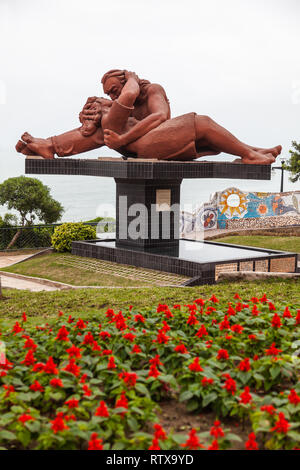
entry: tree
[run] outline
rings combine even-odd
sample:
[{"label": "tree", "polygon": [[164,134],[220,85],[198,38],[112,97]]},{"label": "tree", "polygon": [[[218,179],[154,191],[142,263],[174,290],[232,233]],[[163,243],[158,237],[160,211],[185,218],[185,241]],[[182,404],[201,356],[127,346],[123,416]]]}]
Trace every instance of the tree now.
[{"label": "tree", "polygon": [[[7,205],[8,209],[13,209],[18,212],[20,219],[20,223],[21,227],[32,226],[35,220],[41,221],[49,224],[54,223],[60,219],[64,210],[61,204],[51,197],[49,188],[43,184],[39,179],[22,176],[18,177],[10,178],[0,184],[0,205]],[[20,235],[22,229],[19,229],[14,236],[7,248],[8,249],[12,247]]]},{"label": "tree", "polygon": [[292,176],[291,175],[290,180],[293,182],[297,182],[300,178],[300,144],[295,141],[292,141],[292,145],[293,149],[288,152],[291,154],[290,160],[286,166],[286,169],[291,172]]}]

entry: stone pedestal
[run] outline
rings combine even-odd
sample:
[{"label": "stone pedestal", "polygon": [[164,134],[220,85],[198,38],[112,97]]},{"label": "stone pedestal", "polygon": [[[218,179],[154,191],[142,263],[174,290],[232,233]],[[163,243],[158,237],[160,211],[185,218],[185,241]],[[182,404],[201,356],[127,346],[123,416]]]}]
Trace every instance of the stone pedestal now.
[{"label": "stone pedestal", "polygon": [[145,251],[155,248],[159,252],[171,252],[176,253],[179,244],[180,189],[182,179],[162,181],[164,180],[126,179],[115,178],[116,184],[116,247]]}]

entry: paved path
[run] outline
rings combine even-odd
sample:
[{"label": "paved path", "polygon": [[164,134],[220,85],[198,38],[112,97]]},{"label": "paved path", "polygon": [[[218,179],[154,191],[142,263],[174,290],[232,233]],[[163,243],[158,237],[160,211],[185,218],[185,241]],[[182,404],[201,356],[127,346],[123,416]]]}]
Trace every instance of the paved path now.
[{"label": "paved path", "polygon": [[29,290],[33,292],[46,291],[53,291],[60,290],[59,288],[46,285],[44,285],[40,283],[25,279],[19,279],[12,277],[6,276],[5,274],[1,273],[0,272],[0,276],[2,288],[12,288],[20,290]]},{"label": "paved path", "polygon": [[32,256],[32,253],[28,254],[23,254],[19,255],[15,254],[6,254],[0,255],[0,269],[10,266],[16,263],[24,260]]}]

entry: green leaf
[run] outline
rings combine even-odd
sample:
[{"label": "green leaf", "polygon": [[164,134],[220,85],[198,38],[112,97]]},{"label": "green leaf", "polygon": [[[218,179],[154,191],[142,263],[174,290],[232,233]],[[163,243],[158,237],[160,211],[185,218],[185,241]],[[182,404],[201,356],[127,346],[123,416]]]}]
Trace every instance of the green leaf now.
[{"label": "green leaf", "polygon": [[217,398],[217,393],[213,392],[212,392],[208,394],[204,397],[204,398],[202,403],[203,407],[207,407],[206,406]]},{"label": "green leaf", "polygon": [[183,392],[182,392],[179,397],[179,401],[182,402],[188,400],[193,397],[194,394],[191,391],[187,390]]},{"label": "green leaf", "polygon": [[2,430],[1,432],[0,430],[0,440],[14,440],[16,439],[16,435],[15,434],[11,432],[6,430]]}]

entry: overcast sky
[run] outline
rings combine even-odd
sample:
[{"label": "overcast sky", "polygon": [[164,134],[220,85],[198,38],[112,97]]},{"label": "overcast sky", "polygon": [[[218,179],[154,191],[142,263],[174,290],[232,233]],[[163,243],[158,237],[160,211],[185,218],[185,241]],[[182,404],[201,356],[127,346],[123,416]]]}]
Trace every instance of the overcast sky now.
[{"label": "overcast sky", "polygon": [[[99,78],[110,68],[125,68],[135,71],[140,77],[164,85],[170,100],[173,116],[192,111],[210,116],[243,140],[252,145],[271,146],[282,143],[286,156],[292,139],[300,139],[300,63],[299,59],[300,41],[300,0],[94,0],[0,0],[0,137],[0,150],[12,149],[21,133],[26,130],[39,137],[45,137],[78,127],[78,114],[88,96],[103,95]],[[94,154],[113,154],[111,150],[96,150]],[[1,152],[1,167],[5,163]]]}]

